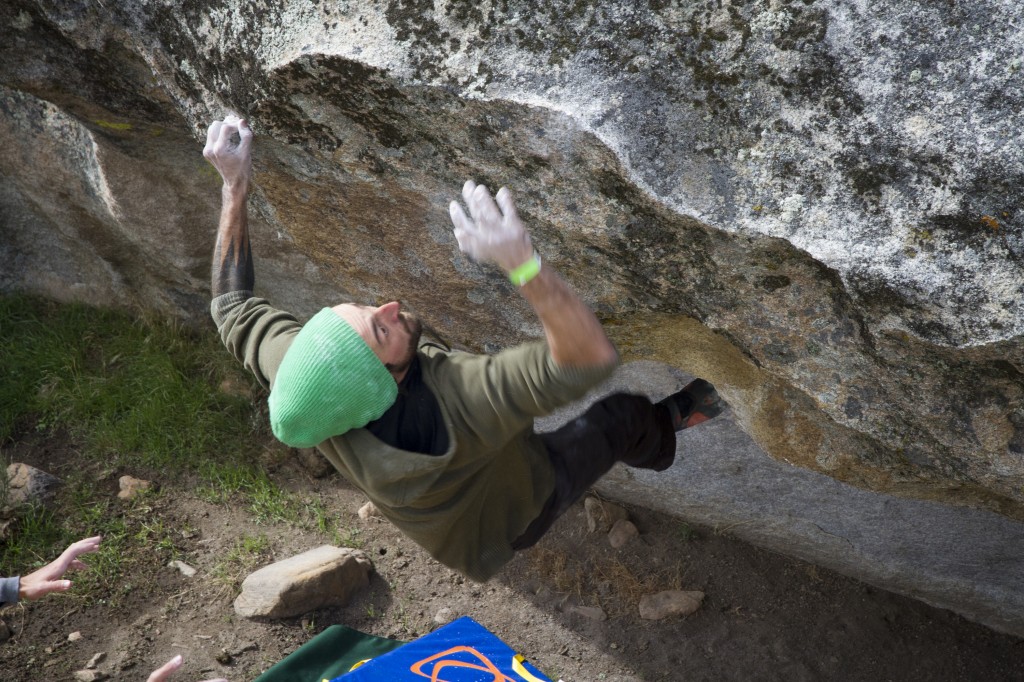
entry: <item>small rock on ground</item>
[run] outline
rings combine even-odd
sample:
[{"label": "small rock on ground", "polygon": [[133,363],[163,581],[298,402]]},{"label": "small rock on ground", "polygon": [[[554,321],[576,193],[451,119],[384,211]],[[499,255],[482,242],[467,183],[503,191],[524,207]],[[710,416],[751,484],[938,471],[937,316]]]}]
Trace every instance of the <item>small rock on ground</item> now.
[{"label": "small rock on ground", "polygon": [[118,498],[127,500],[132,499],[151,487],[152,483],[146,480],[140,479],[125,475],[119,479],[120,490],[118,494]]},{"label": "small rock on ground", "polygon": [[575,614],[594,621],[603,621],[607,620],[607,615],[605,611],[599,607],[581,606],[574,605],[566,608],[567,612]]},{"label": "small rock on ground", "polygon": [[61,482],[58,478],[42,470],[23,463],[15,463],[8,465],[6,471],[7,479],[6,503],[0,516],[9,517],[17,514],[19,510],[36,505],[46,505],[53,500],[57,488]]},{"label": "small rock on ground", "polygon": [[639,604],[640,617],[649,620],[660,620],[671,616],[688,615],[698,610],[704,597],[704,593],[700,591],[692,591],[670,590],[642,597]]},{"label": "small rock on ground", "polygon": [[181,560],[176,560],[169,562],[168,567],[177,569],[186,577],[193,577],[197,572],[197,570]]},{"label": "small rock on ground", "polygon": [[614,524],[609,532],[608,537],[610,543],[612,547],[618,549],[624,546],[631,540],[639,535],[639,531],[633,523],[625,519],[620,519]]},{"label": "small rock on ground", "polygon": [[588,531],[607,533],[618,520],[628,518],[628,512],[622,507],[595,497],[587,497],[584,502]]},{"label": "small rock on ground", "polygon": [[98,670],[88,669],[85,669],[74,672],[74,678],[79,682],[98,682],[107,679],[108,675]]},{"label": "small rock on ground", "polygon": [[372,518],[378,518],[382,516],[372,501],[367,501],[358,511],[358,515],[361,520],[366,521]]}]

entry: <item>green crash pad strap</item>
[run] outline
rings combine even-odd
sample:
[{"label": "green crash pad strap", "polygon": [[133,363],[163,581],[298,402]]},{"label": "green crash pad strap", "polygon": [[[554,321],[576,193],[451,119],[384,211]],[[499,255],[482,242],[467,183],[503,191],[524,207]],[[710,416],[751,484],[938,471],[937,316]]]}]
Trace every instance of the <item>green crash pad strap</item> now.
[{"label": "green crash pad strap", "polygon": [[333,679],[349,671],[361,661],[374,658],[401,647],[405,642],[370,635],[342,625],[332,625],[262,674],[253,682],[320,682]]}]

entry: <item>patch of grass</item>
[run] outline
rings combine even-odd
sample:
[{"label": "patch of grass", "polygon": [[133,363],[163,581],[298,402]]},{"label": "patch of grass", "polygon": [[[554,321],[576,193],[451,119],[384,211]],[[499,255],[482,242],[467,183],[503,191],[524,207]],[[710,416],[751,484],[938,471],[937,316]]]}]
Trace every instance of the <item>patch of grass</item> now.
[{"label": "patch of grass", "polygon": [[365,542],[361,536],[362,530],[361,528],[342,525],[342,520],[331,512],[320,498],[311,498],[304,501],[302,513],[302,525],[309,530],[314,530],[322,536],[329,539],[331,543],[337,546],[359,549],[364,548]]},{"label": "patch of grass", "polygon": [[[34,508],[16,522],[0,550],[0,575],[23,575],[55,559],[67,545],[83,537],[103,535],[100,552],[84,558],[91,570],[69,576],[77,584],[70,598],[109,602],[143,586],[134,584],[142,564],[161,566],[179,554],[175,543],[180,537],[153,507],[159,496],[151,491],[130,502],[114,499],[109,487],[96,484],[118,470],[142,473],[158,471],[160,479],[170,486],[210,475],[208,486],[221,503],[244,501],[259,520],[296,522],[301,506],[269,480],[254,457],[268,436],[257,402],[247,395],[259,390],[212,333],[200,334],[177,325],[142,319],[123,312],[78,305],[65,305],[27,296],[0,297],[0,365],[5,373],[0,384],[0,447],[33,432],[69,440],[76,455],[75,474],[66,477],[52,511]],[[221,390],[228,383],[236,390]]]},{"label": "patch of grass", "polygon": [[18,518],[15,530],[6,541],[0,557],[0,575],[26,575],[56,559],[67,546],[82,538],[99,535],[103,538],[98,552],[81,556],[89,570],[68,572],[65,577],[74,582],[74,590],[61,597],[89,603],[97,602],[115,604],[134,589],[144,587],[133,583],[134,577],[143,573],[140,569],[144,564],[162,565],[178,553],[172,532],[154,514],[144,497],[130,502],[116,501],[97,495],[92,481],[83,475],[67,482],[52,510],[41,507],[32,508]]},{"label": "patch of grass", "polygon": [[84,454],[113,464],[196,469],[211,452],[229,451],[252,439],[252,401],[219,391],[219,384],[226,376],[237,376],[240,371],[213,334],[197,335],[176,325],[136,319],[126,313],[77,305],[61,305],[30,297],[0,297],[0,366],[5,367],[5,380],[0,385],[0,445],[10,439],[19,429],[32,428],[42,432],[62,427],[82,443]]},{"label": "patch of grass", "polygon": [[634,612],[641,598],[646,595],[673,589],[680,589],[682,581],[679,567],[661,572],[646,571],[641,567],[631,567],[620,561],[614,560],[606,560],[597,563],[593,568],[592,578],[595,585],[603,582],[611,586],[610,593],[613,597],[607,609],[609,617],[617,617]]},{"label": "patch of grass", "polygon": [[298,524],[301,517],[301,504],[295,496],[283,490],[269,479],[265,471],[252,464],[224,463],[209,463],[203,467],[202,474],[203,484],[195,491],[200,498],[215,504],[227,504],[240,501],[248,507],[257,523],[272,523],[276,522]]},{"label": "patch of grass", "polygon": [[582,604],[600,601],[600,605],[610,617],[615,618],[634,614],[642,596],[667,590],[682,589],[682,568],[678,563],[661,570],[649,570],[647,566],[629,565],[615,558],[589,558],[573,555],[559,549],[551,549],[541,544],[529,550],[529,563],[532,571],[559,593],[576,597]]},{"label": "patch of grass", "polygon": [[264,470],[248,465],[209,463],[202,469],[202,483],[196,490],[197,496],[213,504],[246,504],[256,523],[282,523],[308,530],[313,530],[338,542],[345,540],[357,541],[358,529],[342,529],[321,499],[310,497],[303,497],[283,490],[270,479]]},{"label": "patch of grass", "polygon": [[[180,528],[164,520],[158,509],[161,493],[152,490],[127,503],[113,497],[109,486],[96,485],[121,471],[157,479],[166,487],[187,486],[208,502],[246,508],[257,523],[293,525],[353,546],[361,545],[357,530],[343,528],[320,499],[288,493],[269,478],[262,458],[269,435],[257,386],[211,332],[203,334],[172,324],[142,319],[128,313],[79,305],[65,305],[27,296],[0,297],[0,366],[5,374],[0,384],[0,447],[35,433],[68,441],[76,455],[75,474],[67,477],[52,512],[37,508],[21,519],[0,551],[0,575],[22,575],[54,559],[70,543],[87,536],[104,535],[100,553],[85,558],[91,570],[74,577],[76,598],[111,603],[136,588],[141,564],[156,568],[179,556]],[[221,582],[235,589],[246,571],[268,559],[267,539],[243,538],[218,569]],[[6,495],[6,478],[0,475],[0,498]]]},{"label": "patch of grass", "polygon": [[337,546],[355,549],[363,549],[366,543],[361,536],[361,529],[351,527],[347,528],[337,527],[331,535],[333,544]]},{"label": "patch of grass", "polygon": [[582,574],[576,561],[571,559],[567,553],[561,550],[550,549],[544,546],[537,546],[529,552],[530,564],[534,572],[542,576],[545,582],[552,585],[557,591],[578,596],[583,593]]},{"label": "patch of grass", "polygon": [[304,516],[309,519],[313,528],[322,535],[331,535],[335,530],[335,524],[332,515],[320,499],[309,499],[304,502]]},{"label": "patch of grass", "polygon": [[141,521],[139,528],[134,532],[132,539],[143,546],[152,547],[157,551],[171,556],[172,560],[178,553],[172,537],[172,531],[164,525],[163,520],[158,518]]},{"label": "patch of grass", "polygon": [[269,562],[272,557],[269,539],[263,535],[252,536],[244,535],[236,541],[232,550],[211,569],[211,576],[214,582],[219,585],[224,595],[233,598],[239,593],[242,580],[257,568]]},{"label": "patch of grass", "polygon": [[263,524],[282,523],[306,529],[314,529],[326,536],[337,535],[331,515],[321,500],[302,497],[284,490],[271,480],[264,469],[251,462],[207,462],[200,470],[201,483],[195,490],[196,496],[210,503],[224,505],[243,505],[248,508],[255,522]]},{"label": "patch of grass", "polygon": [[6,576],[27,574],[55,559],[65,547],[80,538],[73,537],[70,531],[53,512],[42,507],[33,507],[20,517],[17,524],[17,532],[4,541],[3,551],[0,555],[0,575]]},{"label": "patch of grass", "polygon": [[684,542],[689,542],[697,538],[697,532],[689,525],[681,522],[677,528],[678,537]]},{"label": "patch of grass", "polygon": [[175,529],[165,524],[157,511],[151,504],[154,494],[150,492],[128,501],[97,495],[93,482],[84,471],[78,478],[70,483],[70,501],[63,509],[70,511],[67,522],[74,530],[72,541],[93,535],[103,535],[99,551],[83,558],[90,570],[72,575],[72,579],[76,581],[76,591],[100,602],[115,604],[135,589],[147,589],[146,585],[137,584],[138,576],[145,574],[144,566],[162,566],[181,554],[175,542],[180,535]]}]

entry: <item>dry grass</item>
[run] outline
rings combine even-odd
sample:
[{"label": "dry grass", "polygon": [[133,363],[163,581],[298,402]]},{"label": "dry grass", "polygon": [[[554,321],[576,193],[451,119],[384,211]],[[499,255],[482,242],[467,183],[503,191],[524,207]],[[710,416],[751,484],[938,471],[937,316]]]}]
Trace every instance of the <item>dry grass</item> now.
[{"label": "dry grass", "polygon": [[643,596],[667,590],[683,589],[683,570],[680,564],[658,570],[644,565],[631,565],[616,557],[605,557],[593,556],[597,551],[572,554],[560,549],[539,546],[530,551],[529,562],[531,571],[556,592],[575,599],[578,603],[599,605],[612,618],[636,614],[639,601]]}]

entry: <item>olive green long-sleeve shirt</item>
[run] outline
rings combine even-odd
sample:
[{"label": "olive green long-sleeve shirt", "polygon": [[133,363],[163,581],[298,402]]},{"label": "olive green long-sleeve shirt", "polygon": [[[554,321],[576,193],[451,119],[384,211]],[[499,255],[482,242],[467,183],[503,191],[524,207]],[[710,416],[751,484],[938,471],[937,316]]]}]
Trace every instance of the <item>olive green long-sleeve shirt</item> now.
[{"label": "olive green long-sleeve shirt", "polygon": [[[614,365],[583,369],[557,366],[543,342],[532,342],[491,355],[451,352],[426,344],[418,350],[424,380],[437,399],[449,437],[449,449],[436,457],[390,447],[362,427],[331,438],[316,446],[340,473],[366,494],[385,517],[439,561],[481,583],[494,575],[513,555],[511,544],[540,513],[554,486],[554,472],[541,439],[533,431],[533,419],[580,397],[610,374]],[[215,298],[210,309],[224,344],[267,389],[271,389],[278,367],[301,325],[294,317],[241,290]]]}]

